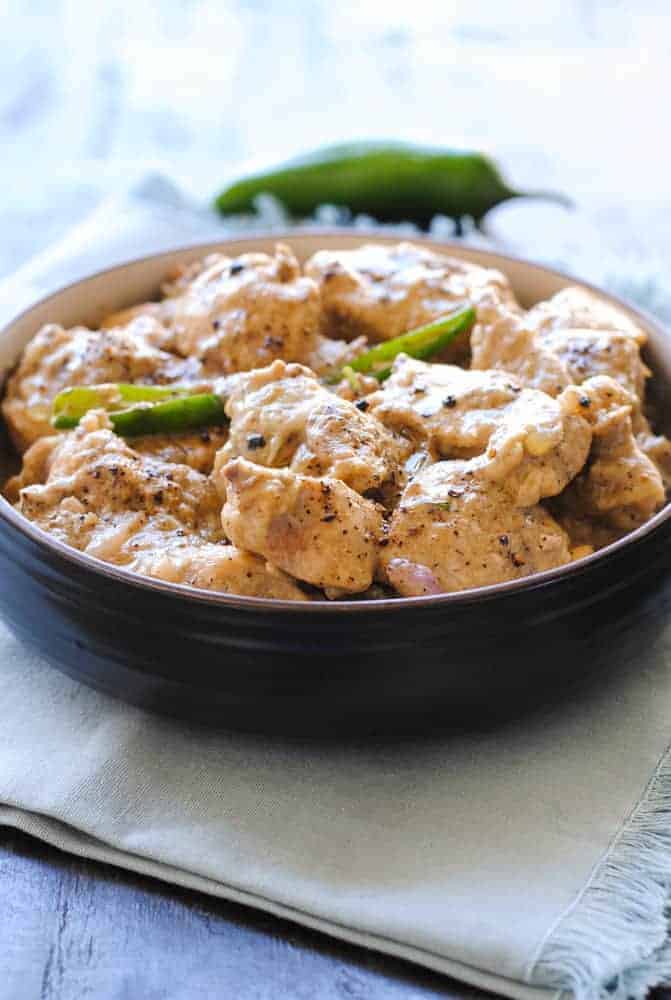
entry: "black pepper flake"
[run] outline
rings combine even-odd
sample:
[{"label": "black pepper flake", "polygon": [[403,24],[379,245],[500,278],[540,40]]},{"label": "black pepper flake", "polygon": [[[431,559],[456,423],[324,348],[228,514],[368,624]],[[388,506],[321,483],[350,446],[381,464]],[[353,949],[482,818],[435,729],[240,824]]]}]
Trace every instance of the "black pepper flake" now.
[{"label": "black pepper flake", "polygon": [[239,262],[235,262],[231,264],[229,272],[231,276],[235,276],[240,273],[244,270],[244,264]]},{"label": "black pepper flake", "polygon": [[325,523],[331,522],[336,519],[336,514],[334,513],[329,513],[322,517],[321,521]]},{"label": "black pepper flake", "polygon": [[503,534],[504,535],[499,536],[499,541],[502,546],[507,546],[509,543],[509,538],[507,535]]},{"label": "black pepper flake", "polygon": [[247,437],[247,446],[249,450],[255,450],[263,447],[267,444],[264,436],[260,434],[253,434]]},{"label": "black pepper flake", "polygon": [[219,319],[215,318],[212,321],[212,326],[214,330],[218,330],[221,324]]},{"label": "black pepper flake", "polygon": [[585,408],[587,408],[591,405],[591,401],[589,397],[585,396],[582,396],[579,401],[580,405]]},{"label": "black pepper flake", "polygon": [[275,349],[280,349],[283,347],[284,343],[283,339],[279,337],[269,335],[264,338],[263,345],[264,349],[268,350]]},{"label": "black pepper flake", "polygon": [[369,408],[369,404],[368,400],[364,399],[359,399],[355,404],[356,408],[362,412],[366,412]]},{"label": "black pepper flake", "polygon": [[457,405],[457,401],[455,397],[450,394],[445,397],[443,401],[443,406],[447,408],[453,408]]}]

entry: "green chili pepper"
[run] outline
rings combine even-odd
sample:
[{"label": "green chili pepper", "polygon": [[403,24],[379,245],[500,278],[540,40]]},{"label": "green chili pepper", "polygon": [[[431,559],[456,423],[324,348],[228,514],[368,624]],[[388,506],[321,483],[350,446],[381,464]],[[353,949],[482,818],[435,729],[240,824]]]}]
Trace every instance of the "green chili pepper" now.
[{"label": "green chili pepper", "polygon": [[216,394],[197,394],[188,396],[179,397],[152,405],[140,406],[110,414],[110,420],[116,433],[123,437],[132,437],[156,434],[167,434],[227,423],[228,419],[225,413],[225,401]]},{"label": "green chili pepper", "polygon": [[469,305],[464,305],[446,317],[442,317],[414,330],[387,341],[380,343],[351,361],[349,367],[356,372],[372,374],[381,382],[391,374],[391,363],[399,354],[404,353],[415,359],[426,359],[439,353],[461,333],[466,331],[474,324],[476,317],[475,309]]},{"label": "green chili pepper", "polygon": [[[168,399],[162,389],[161,394],[154,397],[164,401],[151,403],[148,399],[149,395],[143,391],[150,387],[137,387],[143,389],[142,396],[148,401],[127,409],[109,411],[109,417],[115,432],[124,437],[132,437],[148,434],[171,433],[213,425],[228,423],[224,409],[225,401],[216,394],[205,393],[189,395],[177,395],[173,392]],[[80,411],[73,410],[56,414],[52,419],[53,426],[60,431],[76,428],[85,413],[94,408],[105,408],[104,395],[100,390],[108,386],[98,387],[78,387],[77,405]]]},{"label": "green chili pepper", "polygon": [[52,406],[53,417],[52,424],[57,429],[70,429],[78,425],[81,418],[91,409],[102,408],[111,411],[121,409],[124,403],[155,403],[188,394],[190,389],[178,386],[151,386],[121,383],[92,386],[74,386],[61,391],[54,399]]},{"label": "green chili pepper", "polygon": [[541,198],[556,201],[566,206],[572,204],[565,196],[552,192],[515,190],[506,183],[494,162],[481,153],[419,146],[392,142],[359,142],[325,148],[288,162],[274,169],[239,180],[224,190],[215,200],[216,208],[224,215],[253,212],[258,196],[265,193],[275,196],[295,218],[309,216],[319,205],[328,204],[346,207],[354,214],[366,213],[381,221],[397,222],[411,221],[425,228],[435,215],[444,215],[457,220],[469,215],[478,224],[489,210],[505,200],[521,197]]}]

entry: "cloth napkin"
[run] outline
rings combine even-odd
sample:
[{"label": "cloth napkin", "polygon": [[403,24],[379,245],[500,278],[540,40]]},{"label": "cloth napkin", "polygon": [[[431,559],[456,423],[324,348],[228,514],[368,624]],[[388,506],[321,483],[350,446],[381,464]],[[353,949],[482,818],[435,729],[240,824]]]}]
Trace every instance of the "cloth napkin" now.
[{"label": "cloth napkin", "polygon": [[[556,704],[494,729],[393,745],[325,744],[254,737],[190,725],[147,713],[82,686],[56,672],[0,625],[0,819],[61,849],[260,908],[358,944],[411,960],[480,987],[525,1000],[572,991],[580,997],[643,998],[648,987],[671,976],[671,953],[666,912],[671,882],[671,625],[651,638],[646,623],[671,609],[670,586],[649,598],[640,618],[640,641],[618,653],[623,667]],[[4,285],[1,308],[5,318],[42,293],[97,267],[153,250],[227,234],[221,223],[204,210],[190,206],[168,182],[154,176],[100,209],[91,220]],[[640,284],[625,267],[628,290],[649,301],[652,292],[660,312],[668,307],[667,291],[639,267]],[[621,287],[616,261],[597,251],[599,278]],[[588,227],[579,242],[598,248],[598,233]],[[567,247],[559,238],[551,252],[560,258]]]}]

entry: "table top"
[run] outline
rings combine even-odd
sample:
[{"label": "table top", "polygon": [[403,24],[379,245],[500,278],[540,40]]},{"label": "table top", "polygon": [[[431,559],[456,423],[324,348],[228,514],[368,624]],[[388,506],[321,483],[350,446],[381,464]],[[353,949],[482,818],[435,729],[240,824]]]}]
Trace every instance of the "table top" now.
[{"label": "table top", "polygon": [[70,857],[15,831],[0,831],[0,1000],[84,1000],[125,1000],[169,998],[173,1000],[214,1000],[221,997],[242,1000],[474,1000],[487,995],[405,962],[351,946],[261,912],[82,859]]},{"label": "table top", "polygon": [[[518,185],[559,188],[573,194],[614,250],[640,245],[664,255],[669,249],[668,136],[659,104],[669,89],[668,12],[662,0],[600,5],[588,0],[514,0],[502,5],[479,0],[380,5],[378,0],[311,0],[292,6],[269,0],[201,0],[193,3],[121,0],[109,5],[66,0],[9,0],[0,37],[0,275],[9,273],[87,214],[118,185],[148,166],[169,172],[194,193],[207,197],[246,158],[288,154],[302,148],[350,137],[393,136],[494,149]],[[358,949],[261,913],[62,854],[13,831],[1,830],[0,841],[0,1000],[162,997],[187,1000],[224,996],[242,1000],[467,998],[483,994],[407,964]],[[525,238],[538,226],[503,211],[493,227],[520,226]]]}]

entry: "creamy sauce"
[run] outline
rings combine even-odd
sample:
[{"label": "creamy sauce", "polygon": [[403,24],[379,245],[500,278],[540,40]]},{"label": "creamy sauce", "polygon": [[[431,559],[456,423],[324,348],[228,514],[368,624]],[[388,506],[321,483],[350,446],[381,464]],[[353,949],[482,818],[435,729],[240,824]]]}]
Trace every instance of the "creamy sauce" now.
[{"label": "creamy sauce", "polygon": [[[160,303],[142,303],[107,318],[98,330],[44,326],[29,343],[7,385],[2,413],[23,460],[21,472],[6,484],[5,493],[23,514],[68,545],[143,575],[222,592],[300,601],[384,593],[408,596],[455,591],[519,578],[572,561],[644,523],[663,505],[671,478],[671,443],[651,428],[646,407],[647,370],[640,353],[646,336],[626,315],[587,292],[569,288],[524,313],[503,274],[405,243],[346,251],[320,251],[301,268],[288,246],[278,246],[274,255],[211,256],[168,277]],[[121,382],[187,386],[224,395],[228,426],[125,440],[115,434],[105,410],[90,411],[75,430],[55,435],[50,421],[53,398],[65,387]],[[346,364],[366,347],[435,319],[465,300],[474,305],[478,321],[469,336],[457,338],[439,364],[398,357],[386,382],[351,376],[334,385],[321,377]]]}]

